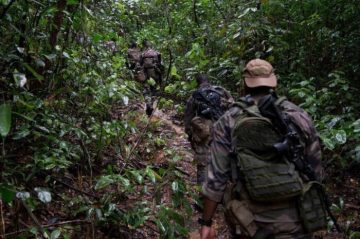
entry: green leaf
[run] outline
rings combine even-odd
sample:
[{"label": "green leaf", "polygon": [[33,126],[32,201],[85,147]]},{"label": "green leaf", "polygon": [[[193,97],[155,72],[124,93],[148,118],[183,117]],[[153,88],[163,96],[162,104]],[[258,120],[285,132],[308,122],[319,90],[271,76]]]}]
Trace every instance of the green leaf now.
[{"label": "green leaf", "polygon": [[357,133],[359,133],[360,131],[360,119],[357,119],[356,121],[352,123],[352,127],[354,128],[354,132]]},{"label": "green leaf", "polygon": [[340,130],[335,134],[335,138],[337,142],[337,143],[341,144],[345,144],[347,140],[347,136],[345,131],[344,130]]},{"label": "green leaf", "polygon": [[70,58],[70,55],[66,52],[64,50],[63,55],[65,58]]},{"label": "green leaf", "polygon": [[1,198],[5,203],[9,203],[13,200],[15,196],[15,192],[13,188],[11,188],[8,186],[3,185],[1,186],[0,187],[0,194]]},{"label": "green leaf", "polygon": [[15,140],[21,139],[24,138],[30,134],[30,130],[26,127],[22,127],[18,130],[20,131],[17,131],[13,138]]},{"label": "green leaf", "polygon": [[103,36],[97,33],[95,35],[94,33],[92,40],[94,44],[95,42],[95,44],[99,42],[99,41],[103,39]]},{"label": "green leaf", "polygon": [[105,175],[107,176],[102,176],[97,182],[95,186],[95,190],[101,189],[106,187],[115,181],[111,178],[111,176],[109,175]]},{"label": "green leaf", "polygon": [[1,0],[0,3],[3,5],[5,5],[9,4],[10,0]]},{"label": "green leaf", "polygon": [[25,74],[19,73],[14,73],[13,75],[15,82],[18,87],[24,87],[27,82],[27,79]]},{"label": "green leaf", "polygon": [[173,192],[177,192],[179,188],[177,180],[176,182],[175,180],[172,184],[172,188]]},{"label": "green leaf", "polygon": [[155,86],[156,84],[156,83],[154,79],[150,77],[147,81],[147,85],[148,84],[151,86]]},{"label": "green leaf", "polygon": [[78,0],[67,0],[67,4],[70,5],[74,5],[78,3]]},{"label": "green leaf", "polygon": [[23,63],[24,67],[32,73],[33,75],[34,76],[40,81],[44,80],[44,77],[38,73],[37,73],[35,69],[34,69],[27,63]]},{"label": "green leaf", "polygon": [[170,84],[171,85],[166,86],[164,90],[165,92],[170,94],[174,92],[176,87],[174,85]]},{"label": "green leaf", "polygon": [[134,170],[129,172],[131,172],[131,173],[139,184],[142,184],[143,182],[143,178],[142,176],[138,171]]},{"label": "green leaf", "polygon": [[322,137],[322,140],[326,148],[327,148],[331,150],[335,148],[335,144],[333,143],[331,139]]},{"label": "green leaf", "polygon": [[50,236],[50,239],[55,239],[59,238],[60,234],[61,236],[61,231],[58,229],[57,229],[53,231],[52,232]]},{"label": "green leaf", "polygon": [[145,171],[146,175],[149,177],[153,184],[154,183],[156,182],[156,179],[161,180],[161,176],[159,175],[153,170],[149,167],[147,167]]},{"label": "green leaf", "polygon": [[355,155],[355,160],[358,160],[356,161],[360,163],[360,145],[356,147],[354,151]]},{"label": "green leaf", "polygon": [[39,199],[39,200],[43,202],[44,203],[50,203],[52,199],[51,194],[50,192],[41,188],[35,188],[35,191],[39,194],[37,195]]},{"label": "green leaf", "polygon": [[174,77],[180,78],[180,77],[177,72],[177,69],[175,65],[174,64],[171,68],[171,73],[170,71],[171,76],[176,76]]},{"label": "green leaf", "polygon": [[11,106],[8,104],[3,104],[1,105],[0,106],[0,135],[5,138],[8,134],[10,130],[11,124]]}]

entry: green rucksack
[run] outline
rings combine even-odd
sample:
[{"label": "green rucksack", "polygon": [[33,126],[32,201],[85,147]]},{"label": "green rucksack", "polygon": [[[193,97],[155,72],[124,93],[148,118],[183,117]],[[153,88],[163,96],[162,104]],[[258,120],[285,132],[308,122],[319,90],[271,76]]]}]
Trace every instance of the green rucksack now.
[{"label": "green rucksack", "polygon": [[274,128],[270,120],[262,116],[256,104],[245,108],[242,103],[241,106],[244,112],[239,117],[232,132],[237,156],[237,161],[242,177],[244,178],[245,184],[251,198],[256,201],[274,201],[287,199],[301,194],[303,187],[303,182],[298,172],[293,164],[289,162],[284,155],[280,155],[273,149],[273,145],[281,141],[282,137]]},{"label": "green rucksack", "polygon": [[[288,159],[288,154],[281,154],[274,146],[284,141],[284,136],[269,118],[263,116],[264,112],[259,110],[258,106],[254,104],[250,105],[242,102],[237,105],[244,111],[237,120],[232,132],[233,144],[235,147],[237,168],[240,170],[240,179],[245,185],[251,199],[255,201],[264,202],[275,202],[285,200],[296,200],[300,216],[302,218],[304,227],[307,232],[313,232],[327,227],[326,213],[322,184],[316,181],[304,181],[302,176],[305,172],[300,172],[295,164]],[[284,97],[276,100],[273,105],[280,110]]]}]

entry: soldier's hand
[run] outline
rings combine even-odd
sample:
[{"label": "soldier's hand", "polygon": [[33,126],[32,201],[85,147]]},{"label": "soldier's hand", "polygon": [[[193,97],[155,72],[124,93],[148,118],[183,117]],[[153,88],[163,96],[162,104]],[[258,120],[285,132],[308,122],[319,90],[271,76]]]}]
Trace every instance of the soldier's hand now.
[{"label": "soldier's hand", "polygon": [[215,230],[211,227],[206,226],[202,226],[200,230],[200,238],[203,239],[215,239],[216,235]]}]

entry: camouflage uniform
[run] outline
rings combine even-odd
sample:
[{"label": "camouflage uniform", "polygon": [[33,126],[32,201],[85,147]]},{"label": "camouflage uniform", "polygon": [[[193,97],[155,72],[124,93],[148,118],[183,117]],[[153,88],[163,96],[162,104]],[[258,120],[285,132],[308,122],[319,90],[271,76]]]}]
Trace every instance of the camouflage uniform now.
[{"label": "camouflage uniform", "polygon": [[131,72],[134,79],[135,80],[140,82],[144,82],[146,79],[144,71],[141,65],[141,52],[139,48],[135,47],[136,48],[129,48],[127,52],[127,63],[126,61],[127,66]]},{"label": "camouflage uniform", "polygon": [[[145,78],[145,81],[143,93],[145,99],[147,112],[148,115],[151,114],[150,111],[152,112],[153,106],[154,100],[155,102],[156,91],[157,85],[161,85],[162,81],[162,73],[163,67],[161,61],[161,54],[155,50],[151,48],[148,48],[143,51],[141,58],[141,64]],[[155,81],[155,85],[150,85],[147,81],[151,78]]]},{"label": "camouflage uniform", "polygon": [[[232,139],[231,135],[237,118],[242,114],[242,109],[234,103],[234,106],[214,124],[213,133],[213,140],[211,144],[210,155],[211,160],[208,165],[208,169],[205,181],[202,188],[204,195],[211,200],[217,202],[224,201],[225,207],[231,197],[232,190],[226,190],[231,177],[232,171],[231,165]],[[310,235],[305,235],[296,205],[296,200],[291,200],[272,203],[261,203],[251,200],[248,194],[243,182],[240,185],[240,194],[237,198],[247,206],[254,216],[254,221],[257,228],[266,228],[271,230],[275,235],[275,239],[309,238]],[[287,113],[291,119],[301,130],[302,136],[306,142],[304,156],[309,160],[317,175],[321,180],[323,177],[323,170],[321,164],[321,153],[320,146],[317,134],[310,117],[300,108],[288,101],[281,102],[282,109]]]},{"label": "camouflage uniform", "polygon": [[[198,117],[197,121],[205,126],[195,129],[194,117],[198,116],[197,115],[197,107],[193,97],[191,96],[188,100],[186,106],[184,117],[184,121],[185,131],[189,138],[192,147],[195,153],[194,156],[194,161],[197,167],[197,183],[201,184],[205,178],[205,169],[208,161],[209,155],[209,144],[211,140],[211,130],[213,123],[211,120],[206,119]],[[222,104],[227,108],[234,101],[230,93],[223,88],[218,86],[212,86],[208,83],[202,83],[198,89],[213,87],[223,95],[222,99]],[[202,134],[204,136],[199,136]],[[199,125],[199,123],[196,124]]]}]

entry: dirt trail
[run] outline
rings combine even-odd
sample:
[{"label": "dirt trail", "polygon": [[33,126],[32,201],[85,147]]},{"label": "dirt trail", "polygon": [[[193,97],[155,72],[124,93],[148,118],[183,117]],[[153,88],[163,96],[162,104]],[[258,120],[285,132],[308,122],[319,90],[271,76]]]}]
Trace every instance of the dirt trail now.
[{"label": "dirt trail", "polygon": [[[187,184],[192,192],[196,192],[196,167],[193,161],[193,152],[191,148],[190,144],[187,139],[182,122],[172,120],[171,113],[167,114],[160,110],[156,110],[152,117],[161,121],[171,129],[175,133],[173,138],[167,142],[167,146],[168,146],[176,150],[182,156],[182,160],[179,160],[178,167],[185,171],[189,175],[187,178]],[[219,206],[216,214],[214,217],[214,227],[218,233],[217,239],[227,239],[231,237],[229,237],[227,227],[225,223],[221,205]],[[189,239],[196,239],[200,238],[199,231],[198,233],[199,225],[197,222],[198,218],[202,215],[200,213],[194,210],[192,215],[190,219],[187,223],[187,227],[189,230]]]}]

